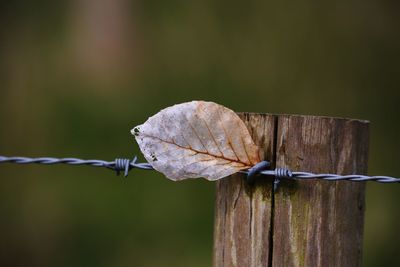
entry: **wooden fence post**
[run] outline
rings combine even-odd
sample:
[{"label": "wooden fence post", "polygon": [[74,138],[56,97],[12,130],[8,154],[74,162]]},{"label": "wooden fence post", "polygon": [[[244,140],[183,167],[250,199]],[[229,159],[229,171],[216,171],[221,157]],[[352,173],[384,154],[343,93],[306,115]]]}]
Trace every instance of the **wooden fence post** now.
[{"label": "wooden fence post", "polygon": [[[283,180],[277,192],[273,195],[271,178],[259,177],[254,185],[250,186],[245,182],[241,173],[216,182],[216,192],[213,267],[234,266],[348,266],[361,266],[365,184],[360,182],[311,180],[303,181]],[[261,147],[261,158],[271,161],[273,166],[287,167],[294,171],[308,171],[318,173],[365,174],[367,170],[368,138],[368,122],[357,120],[310,116],[253,114],[243,113],[241,117],[249,129],[254,141]]]}]

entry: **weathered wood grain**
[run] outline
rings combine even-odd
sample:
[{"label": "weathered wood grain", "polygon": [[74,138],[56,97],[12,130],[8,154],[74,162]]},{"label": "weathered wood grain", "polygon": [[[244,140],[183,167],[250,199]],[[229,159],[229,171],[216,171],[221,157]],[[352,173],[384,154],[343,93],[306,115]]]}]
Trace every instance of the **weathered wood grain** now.
[{"label": "weathered wood grain", "polygon": [[[361,258],[363,229],[365,183],[342,181],[338,182],[324,181],[292,181],[282,184],[281,189],[275,194],[272,266],[359,266],[363,263]],[[368,123],[364,121],[308,116],[288,116],[279,116],[278,123],[277,146],[277,166],[283,166],[288,167],[292,170],[307,171],[318,173],[356,174],[366,174],[367,168],[368,142]]]},{"label": "weathered wood grain", "polygon": [[[247,185],[240,174],[217,181],[216,192],[214,246],[214,266],[361,266],[365,184],[346,181],[337,182],[321,181],[282,181],[277,192],[272,194],[271,181],[261,176],[253,186]],[[241,114],[242,118],[251,132],[255,142],[262,148],[263,153],[261,157],[273,162],[279,167],[288,167],[292,170],[346,174],[356,173],[361,174],[366,173],[368,148],[368,123],[364,121],[308,116],[249,114]]]},{"label": "weathered wood grain", "polygon": [[[214,234],[214,245],[213,266],[267,266],[269,261],[269,246],[271,215],[271,191],[272,193],[271,181],[263,180],[258,180],[255,186],[249,187],[240,173],[218,181],[216,187],[215,223]],[[275,117],[270,115],[260,114],[245,114],[239,114],[247,126],[254,141],[260,148],[260,158],[272,161],[274,160],[274,141]]]}]

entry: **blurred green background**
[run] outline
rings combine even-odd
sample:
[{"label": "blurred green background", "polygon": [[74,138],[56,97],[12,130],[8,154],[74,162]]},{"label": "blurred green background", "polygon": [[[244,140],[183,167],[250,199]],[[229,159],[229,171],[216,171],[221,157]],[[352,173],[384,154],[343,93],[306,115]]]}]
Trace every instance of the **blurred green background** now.
[{"label": "blurred green background", "polygon": [[[0,154],[9,155],[97,158],[111,160],[117,157],[129,157],[140,152],[129,130],[163,108],[181,102],[198,99],[215,101],[237,111],[308,114],[369,119],[372,123],[371,132],[369,173],[399,176],[400,121],[399,114],[400,88],[400,3],[394,0],[280,1],[145,0],[139,1],[117,0],[34,1],[17,0],[0,2]],[[1,165],[0,173],[0,266],[209,266],[211,262],[213,225],[214,184],[203,180],[194,180],[176,183],[169,181],[157,172],[135,171],[126,179],[115,177],[111,171],[87,167]],[[368,183],[364,249],[364,266],[399,266],[400,214],[400,186]]]}]

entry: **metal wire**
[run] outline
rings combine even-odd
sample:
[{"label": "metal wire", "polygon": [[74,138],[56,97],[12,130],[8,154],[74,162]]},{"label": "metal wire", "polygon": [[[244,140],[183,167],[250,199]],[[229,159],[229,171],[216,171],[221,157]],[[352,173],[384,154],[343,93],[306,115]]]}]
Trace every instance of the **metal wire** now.
[{"label": "metal wire", "polygon": [[137,157],[135,156],[132,160],[128,159],[120,158],[115,159],[115,161],[109,161],[99,160],[93,159],[87,160],[76,158],[64,158],[42,157],[37,158],[21,157],[12,157],[0,156],[0,163],[30,164],[45,164],[49,165],[54,164],[84,165],[86,165],[97,167],[103,167],[115,170],[118,176],[121,171],[124,171],[124,176],[126,177],[131,169],[135,168],[147,170],[153,170],[152,166],[148,163],[137,163]]},{"label": "metal wire", "polygon": [[[132,159],[118,158],[113,161],[108,161],[92,159],[88,160],[76,158],[64,158],[42,157],[35,158],[25,157],[12,157],[0,156],[0,163],[31,164],[45,164],[49,165],[56,164],[81,165],[87,165],[97,167],[104,167],[116,171],[117,175],[121,172],[124,172],[124,176],[126,177],[131,169],[137,168],[135,169],[153,170],[153,167],[148,163],[139,163],[136,156]],[[292,172],[286,168],[277,168],[273,170],[261,170],[258,166],[255,174],[252,169],[242,171],[240,172],[248,175],[250,171],[253,177],[256,173],[262,175],[280,179],[281,178],[303,180],[320,179],[330,181],[339,181],[344,180],[361,182],[372,181],[383,183],[400,183],[400,178],[398,178],[387,176],[370,176],[353,174],[351,175],[325,174],[318,174],[307,172]],[[261,165],[265,168],[269,166],[269,165],[262,162],[257,165]]]},{"label": "metal wire", "polygon": [[[314,179],[320,179],[330,181],[339,181],[344,180],[361,182],[372,181],[383,183],[400,183],[400,178],[385,176],[370,176],[354,174],[350,175],[326,174],[318,174],[307,172],[297,172],[289,172],[292,174],[288,176],[280,176],[280,178],[287,178],[307,180]],[[274,170],[266,170],[261,172],[260,174],[268,176],[276,177],[276,173],[282,168],[278,168]],[[288,171],[287,169],[283,169],[284,171]]]}]

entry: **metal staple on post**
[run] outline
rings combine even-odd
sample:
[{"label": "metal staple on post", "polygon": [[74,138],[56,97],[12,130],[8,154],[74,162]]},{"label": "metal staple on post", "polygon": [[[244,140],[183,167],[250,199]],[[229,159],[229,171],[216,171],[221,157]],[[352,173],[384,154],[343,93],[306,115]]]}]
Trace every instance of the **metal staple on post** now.
[{"label": "metal staple on post", "polygon": [[[122,171],[124,172],[124,177],[128,176],[128,172],[132,169],[155,170],[148,162],[138,163],[136,155],[132,160],[124,158],[118,158],[113,161],[108,161],[93,159],[88,160],[76,158],[64,158],[42,157],[33,158],[29,157],[12,157],[0,156],[0,163],[29,164],[43,164],[48,165],[57,164],[80,165],[85,165],[97,167],[104,167],[116,171],[117,175]],[[400,178],[385,176],[370,176],[354,174],[349,175],[327,174],[318,174],[307,172],[292,172],[286,168],[276,168],[273,170],[264,170],[269,166],[268,162],[264,161],[247,170],[240,171],[240,173],[248,175],[250,174],[250,179],[253,180],[254,175],[258,174],[274,178],[311,180],[309,179],[320,179],[330,181],[339,181],[344,180],[360,182],[373,181],[383,183],[400,183]],[[260,170],[260,165],[263,170]]]}]

